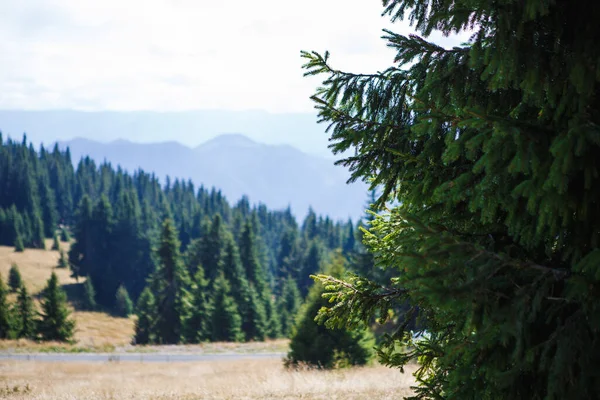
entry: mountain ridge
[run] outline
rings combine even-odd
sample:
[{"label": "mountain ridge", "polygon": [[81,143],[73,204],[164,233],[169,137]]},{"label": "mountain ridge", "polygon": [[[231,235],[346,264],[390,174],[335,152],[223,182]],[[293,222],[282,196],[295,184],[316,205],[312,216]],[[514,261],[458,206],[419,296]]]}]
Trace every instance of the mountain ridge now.
[{"label": "mountain ridge", "polygon": [[266,144],[258,142],[238,133],[220,135],[192,148],[176,141],[141,143],[125,139],[116,139],[105,143],[85,138],[75,138],[71,140],[57,142],[60,148],[70,147],[73,163],[77,164],[82,157],[88,156],[98,163],[106,161],[131,173],[140,168],[148,172],[153,172],[164,183],[167,176],[172,179],[191,180],[195,186],[216,187],[231,201],[236,201],[246,195],[252,203],[265,203],[268,207],[282,209],[290,206],[296,217],[303,217],[310,207],[316,212],[340,220],[351,218],[356,219],[363,216],[367,187],[364,183],[345,184],[350,174],[344,168],[333,165],[333,160],[306,153],[290,145]]}]

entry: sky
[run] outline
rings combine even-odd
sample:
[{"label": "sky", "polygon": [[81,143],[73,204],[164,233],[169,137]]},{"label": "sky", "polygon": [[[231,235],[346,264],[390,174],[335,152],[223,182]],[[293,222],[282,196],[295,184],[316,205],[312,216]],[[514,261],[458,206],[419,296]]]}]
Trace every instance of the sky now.
[{"label": "sky", "polygon": [[[0,109],[41,110],[56,109],[130,111],[134,110],[177,111],[202,109],[263,110],[270,113],[313,112],[313,106],[309,98],[321,80],[317,78],[303,78],[301,50],[330,51],[332,64],[338,68],[358,72],[373,72],[384,69],[392,63],[394,54],[380,37],[384,27],[405,34],[413,32],[405,21],[391,25],[381,14],[383,9],[380,0],[306,0],[302,1],[256,0],[205,1],[196,0],[1,0],[0,5],[0,52],[3,61],[0,70]],[[442,38],[438,35],[433,40],[443,45],[459,44],[462,40]]]}]

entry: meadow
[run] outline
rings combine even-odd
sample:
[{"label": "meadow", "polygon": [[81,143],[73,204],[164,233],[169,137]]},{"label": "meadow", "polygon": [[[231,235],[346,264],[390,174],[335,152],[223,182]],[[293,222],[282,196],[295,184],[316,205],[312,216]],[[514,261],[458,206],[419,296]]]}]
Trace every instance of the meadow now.
[{"label": "meadow", "polygon": [[310,369],[286,370],[280,360],[270,359],[254,360],[197,362],[189,363],[141,363],[133,362],[79,363],[18,362],[14,361],[0,362],[0,397],[12,399],[85,399],[89,400],[120,399],[285,399],[368,399],[372,400],[397,399],[410,394],[410,386],[413,382],[410,368],[403,374],[396,370],[380,366],[364,367],[333,371],[326,371]]}]

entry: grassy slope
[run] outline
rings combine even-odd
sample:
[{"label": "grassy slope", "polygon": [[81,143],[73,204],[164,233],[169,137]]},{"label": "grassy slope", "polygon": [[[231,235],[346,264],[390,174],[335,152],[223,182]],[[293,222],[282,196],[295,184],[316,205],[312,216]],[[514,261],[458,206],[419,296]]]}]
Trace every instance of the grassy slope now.
[{"label": "grassy slope", "polygon": [[[75,279],[70,277],[70,270],[55,268],[59,258],[59,251],[26,249],[23,253],[16,253],[12,247],[0,246],[0,273],[6,284],[8,277],[8,272],[13,262],[17,264],[23,279],[32,295],[38,295],[45,285],[53,270],[55,271],[61,284],[68,290],[79,285]],[[76,322],[76,331],[75,338],[78,347],[87,347],[101,349],[109,349],[116,346],[123,346],[129,343],[133,334],[133,318],[127,319],[115,317],[105,313],[79,311],[73,310],[73,317]],[[50,344],[36,345],[24,341],[14,342],[0,343],[0,348],[15,347],[26,347],[41,350],[47,348]],[[61,243],[62,250],[69,251],[69,244]],[[52,245],[52,240],[47,240],[45,248],[50,249]],[[14,302],[14,294],[8,299]]]},{"label": "grassy slope", "polygon": [[[0,340],[0,351],[5,350],[21,352],[44,352],[48,351],[67,352],[89,351],[98,352],[124,351],[129,352],[159,352],[163,351],[174,352],[215,353],[246,353],[287,352],[289,340],[285,339],[274,340],[261,343],[207,343],[199,345],[165,346],[131,346],[130,342],[134,332],[134,317],[128,319],[116,317],[103,312],[94,312],[78,311],[73,309],[73,317],[76,321],[75,345],[60,343],[35,343],[25,340],[14,341]],[[82,283],[70,277],[70,271],[66,269],[56,269],[59,257],[59,251],[26,249],[23,253],[15,253],[14,248],[0,246],[0,273],[6,284],[11,263],[15,262],[18,266],[24,281],[30,291],[34,296],[39,294],[53,270],[57,273],[59,281],[68,292]],[[61,243],[63,250],[68,251],[69,245],[65,243]],[[47,240],[46,249],[51,249],[52,240]],[[9,295],[9,301],[15,301],[15,295]]]}]

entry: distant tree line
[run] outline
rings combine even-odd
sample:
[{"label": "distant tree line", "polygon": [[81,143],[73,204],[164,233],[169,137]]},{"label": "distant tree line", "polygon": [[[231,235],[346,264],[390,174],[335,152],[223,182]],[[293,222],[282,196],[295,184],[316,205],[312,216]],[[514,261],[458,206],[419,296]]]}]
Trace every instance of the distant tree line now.
[{"label": "distant tree line", "polygon": [[299,225],[289,209],[274,211],[261,204],[253,206],[245,196],[232,207],[219,190],[194,187],[189,181],[167,179],[162,186],[156,176],[140,170],[130,174],[106,162],[98,165],[88,157],[81,159],[75,169],[68,148],[64,152],[55,145],[50,152],[42,146],[37,152],[24,136],[21,143],[3,139],[0,135],[0,244],[24,248],[44,248],[44,238],[54,238],[54,247],[60,248],[59,240],[74,240],[67,257],[61,257],[61,265],[68,264],[75,278],[85,278],[82,308],[102,309],[127,317],[133,310],[137,314],[136,343],[172,343],[217,340],[259,340],[290,335],[296,314],[312,283],[310,275],[321,271],[335,249],[341,249],[346,256],[357,250],[356,227],[352,221],[338,222],[310,211]]}]

